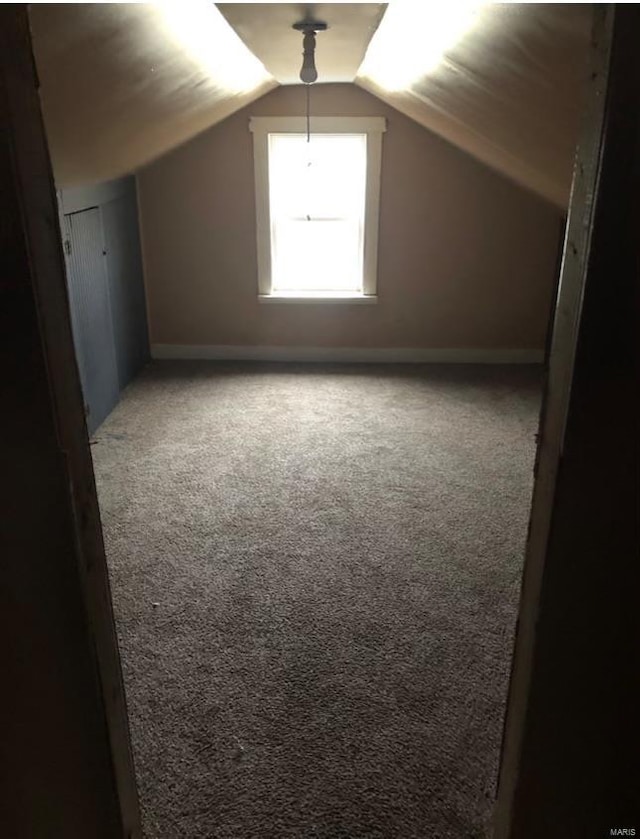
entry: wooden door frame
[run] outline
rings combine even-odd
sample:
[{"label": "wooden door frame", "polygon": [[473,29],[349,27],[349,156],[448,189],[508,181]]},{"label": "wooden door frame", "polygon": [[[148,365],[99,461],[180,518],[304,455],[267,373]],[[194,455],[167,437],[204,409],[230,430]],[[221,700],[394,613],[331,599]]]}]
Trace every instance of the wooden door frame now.
[{"label": "wooden door frame", "polygon": [[[616,732],[616,746],[624,742],[624,720],[610,721],[629,707],[631,665],[614,643],[632,643],[628,627],[633,600],[625,588],[637,553],[630,513],[632,482],[625,467],[603,465],[620,453],[633,458],[635,432],[631,430],[632,343],[633,315],[629,303],[632,284],[637,282],[638,248],[636,236],[638,172],[637,119],[640,62],[633,56],[640,15],[623,6],[595,5],[583,123],[577,151],[561,271],[548,359],[529,531],[503,741],[497,802],[494,818],[494,839],[549,835],[602,835],[592,818],[611,819],[610,828],[623,827],[612,820],[630,812],[628,801],[632,774],[625,775],[629,754],[615,755],[620,767],[608,769],[616,780],[606,790],[598,786],[598,773],[584,763],[611,760],[610,732]],[[620,399],[626,401],[604,431],[598,400],[609,402],[612,384],[619,388]],[[620,580],[621,590],[599,591],[596,568],[608,562]],[[555,633],[584,630],[595,619],[603,637],[596,648],[578,634],[569,642]],[[608,542],[616,552],[614,562],[595,546]],[[617,449],[608,450],[607,434],[617,435]],[[555,795],[549,776],[567,786]],[[595,313],[593,300],[607,301],[607,307]],[[614,697],[605,705],[598,699],[599,691]],[[609,539],[611,527],[620,531],[617,540]],[[602,804],[595,806],[589,796],[600,796]],[[608,673],[612,661],[618,664],[617,673]],[[578,659],[591,659],[588,665],[572,664]],[[554,757],[563,767],[554,774]],[[547,807],[544,818],[533,815]],[[585,736],[593,749],[582,746]],[[570,580],[580,574],[579,586]]]},{"label": "wooden door frame", "polygon": [[1,8],[4,60],[0,62],[9,111],[9,131],[12,141],[14,170],[22,211],[22,225],[29,257],[33,290],[38,308],[40,331],[46,357],[59,443],[69,477],[74,511],[74,522],[85,611],[88,621],[109,741],[122,830],[121,839],[140,839],[142,832],[125,696],[90,448],[85,420],[83,400],[72,336],[57,200],[38,94],[38,82],[32,50],[27,5],[12,5]]}]

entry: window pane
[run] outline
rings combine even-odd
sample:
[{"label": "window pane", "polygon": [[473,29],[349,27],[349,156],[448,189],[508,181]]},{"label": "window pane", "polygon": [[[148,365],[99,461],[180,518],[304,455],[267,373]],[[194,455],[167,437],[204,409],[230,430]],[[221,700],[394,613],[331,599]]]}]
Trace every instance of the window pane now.
[{"label": "window pane", "polygon": [[360,293],[362,289],[362,235],[359,223],[351,221],[305,221],[290,220],[281,222],[274,227],[272,240],[273,292],[349,292]]},{"label": "window pane", "polygon": [[303,134],[270,134],[269,139],[269,166],[272,266],[272,286],[274,291],[362,291],[363,238],[366,179],[366,134],[312,135],[310,143]]},{"label": "window pane", "polygon": [[360,216],[364,210],[366,163],[366,135],[312,135],[308,144],[305,135],[270,135],[269,160],[271,217],[283,216],[305,218]]}]

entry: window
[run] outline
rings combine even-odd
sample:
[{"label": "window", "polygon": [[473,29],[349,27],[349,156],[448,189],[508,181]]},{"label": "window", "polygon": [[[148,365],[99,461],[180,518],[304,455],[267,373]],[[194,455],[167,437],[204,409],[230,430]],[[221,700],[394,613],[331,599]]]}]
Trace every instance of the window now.
[{"label": "window", "polygon": [[263,300],[342,300],[368,302],[375,301],[381,140],[386,121],[381,118],[312,118],[312,135],[307,139],[305,118],[268,118],[252,118],[250,125],[254,139],[258,251],[259,294]]}]

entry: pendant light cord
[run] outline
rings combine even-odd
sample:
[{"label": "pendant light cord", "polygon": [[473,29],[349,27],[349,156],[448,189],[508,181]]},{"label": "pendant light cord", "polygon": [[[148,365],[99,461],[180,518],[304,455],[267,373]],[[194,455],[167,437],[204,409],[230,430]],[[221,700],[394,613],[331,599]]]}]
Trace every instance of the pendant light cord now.
[{"label": "pendant light cord", "polygon": [[[311,84],[305,84],[306,90],[306,118],[307,140],[307,172],[311,164],[310,139],[310,92]],[[306,216],[307,221],[311,221],[311,217],[308,213]]]}]

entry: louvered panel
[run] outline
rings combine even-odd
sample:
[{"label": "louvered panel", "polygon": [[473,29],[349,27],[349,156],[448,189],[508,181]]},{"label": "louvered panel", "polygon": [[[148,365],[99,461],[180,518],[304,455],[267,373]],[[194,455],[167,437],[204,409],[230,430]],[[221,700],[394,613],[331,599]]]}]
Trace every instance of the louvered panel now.
[{"label": "louvered panel", "polygon": [[87,422],[90,433],[96,430],[118,401],[119,388],[102,231],[101,214],[97,207],[65,216],[68,240],[67,253],[67,272],[74,341],[87,412]]}]

